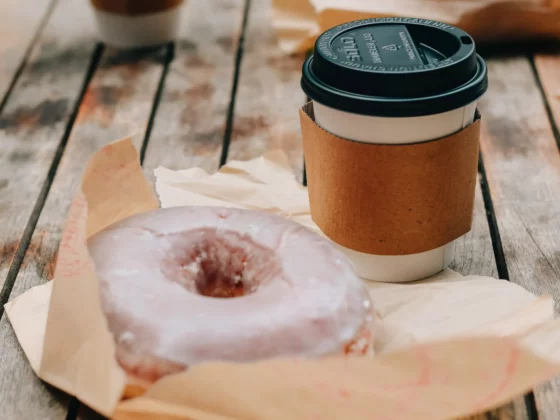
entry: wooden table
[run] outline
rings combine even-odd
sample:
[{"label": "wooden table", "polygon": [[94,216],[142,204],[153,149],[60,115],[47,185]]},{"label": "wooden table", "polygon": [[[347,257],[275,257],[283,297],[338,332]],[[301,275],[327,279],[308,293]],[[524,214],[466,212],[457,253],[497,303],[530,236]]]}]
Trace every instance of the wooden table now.
[{"label": "wooden table", "polygon": [[[64,218],[88,157],[106,143],[132,133],[148,177],[158,164],[177,169],[198,166],[212,172],[229,159],[251,159],[270,149],[285,149],[300,180],[304,180],[303,157],[297,110],[307,99],[298,85],[303,57],[284,57],[278,49],[268,18],[269,0],[191,0],[177,44],[137,53],[120,52],[96,43],[92,17],[84,0],[2,0],[0,6],[0,235],[0,304],[52,278]],[[550,293],[560,303],[560,133],[560,46],[547,53],[516,52],[487,57],[491,87],[480,105],[484,118],[474,229],[460,242],[453,268],[463,274],[478,274],[508,279],[537,294]],[[0,319],[0,419],[55,419],[94,418],[94,414],[69,397],[39,381],[32,372],[5,316]],[[476,418],[483,419],[560,419],[560,381],[551,381],[507,406]]]}]

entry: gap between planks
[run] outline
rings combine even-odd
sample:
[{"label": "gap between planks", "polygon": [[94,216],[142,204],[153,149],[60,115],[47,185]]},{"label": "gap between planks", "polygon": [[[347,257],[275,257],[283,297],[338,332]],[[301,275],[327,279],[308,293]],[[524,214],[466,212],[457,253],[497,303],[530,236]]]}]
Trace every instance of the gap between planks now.
[{"label": "gap between planks", "polygon": [[194,2],[189,4],[184,15],[181,32],[175,44],[175,58],[171,65],[165,82],[143,161],[144,173],[150,180],[154,180],[153,170],[160,167],[176,170],[192,167],[198,167],[209,172],[213,172],[218,169],[223,148],[227,117],[231,107],[231,94],[243,23],[245,2],[237,0],[216,0],[210,4],[206,2]]},{"label": "gap between planks", "polygon": [[59,0],[50,0],[45,13],[41,19],[29,43],[26,48],[22,58],[14,73],[13,77],[8,85],[0,102],[0,114],[2,113],[17,82],[28,62],[29,57],[47,24]]},{"label": "gap between planks", "polygon": [[280,50],[275,33],[268,20],[272,9],[270,0],[253,1],[249,13],[243,50],[243,60],[240,67],[239,85],[235,99],[235,112],[227,156],[227,160],[248,160],[256,158],[268,152],[279,149],[285,153],[292,168],[295,172],[297,179],[301,181],[303,173],[303,151],[297,110],[305,103],[305,95],[299,85],[303,55],[288,56]]},{"label": "gap between planks", "polygon": [[[490,188],[488,183],[487,176],[481,151],[479,157],[479,180],[484,202],[484,205],[487,217],[488,225],[491,237],[494,255],[499,278],[510,282],[509,272],[506,260],[497,220],[492,199]],[[525,412],[528,420],[538,420],[538,414],[536,406],[535,397],[533,392],[529,392],[523,397]],[[486,416],[490,419],[494,417],[488,412]]]},{"label": "gap between planks", "polygon": [[479,163],[478,168],[480,176],[480,187],[482,192],[485,209],[493,248],[494,255],[498,272],[498,278],[509,281],[509,275],[504,253],[502,243],[492,200],[483,161],[481,152],[479,155]]},{"label": "gap between planks", "polygon": [[30,243],[33,234],[49,192],[61,159],[68,141],[70,134],[88,86],[99,64],[103,51],[103,46],[98,44],[93,52],[88,69],[83,82],[78,99],[71,114],[63,135],[54,156],[45,181],[42,187],[15,253],[13,260],[11,264],[4,284],[0,293],[0,319],[5,311],[3,306],[8,300],[22,263]]},{"label": "gap between planks", "polygon": [[[556,44],[555,53],[543,54],[529,54],[528,58],[535,81],[539,89],[554,138],[560,153],[560,131],[559,127],[560,123],[559,117],[560,101],[560,84],[558,81],[560,77],[560,44]],[[526,395],[525,399],[530,419],[538,419],[538,409],[534,393]],[[556,101],[555,106],[550,101]],[[553,71],[556,70],[556,75]]]},{"label": "gap between planks", "polygon": [[223,166],[227,161],[230,144],[233,130],[235,110],[235,106],[241,70],[241,66],[243,57],[246,34],[251,6],[251,0],[245,0],[241,30],[237,45],[237,49],[235,57],[235,61],[232,85],[230,97],[230,101],[227,112],[226,123],[219,166]]},{"label": "gap between planks", "polygon": [[[238,158],[237,157],[245,159],[253,157],[252,155],[254,151],[247,151],[247,147],[242,147],[251,145],[251,142],[248,142],[246,138],[242,138],[240,139],[230,134],[228,138],[227,137],[228,142],[226,146],[227,148],[224,153],[225,157],[221,162],[222,164],[227,161],[228,154],[231,155],[229,148],[234,145],[235,141],[241,140],[241,144],[237,148],[236,153],[234,153],[234,157]],[[501,417],[502,413],[512,409],[513,403],[510,407],[505,407],[501,409],[496,410],[483,416],[486,418],[496,418],[497,415]],[[517,418],[525,418],[523,414],[525,405],[521,399],[515,402],[516,409],[515,412],[521,416]],[[244,91],[241,87],[234,99],[237,101],[238,105],[243,103],[243,99],[239,94],[243,95]],[[240,76],[240,78],[244,76],[252,79],[253,75],[249,75],[250,71],[249,73],[246,69]],[[246,38],[251,37],[251,31],[247,30]],[[232,118],[234,127],[236,123],[236,118]],[[238,64],[239,73],[241,72],[242,66]],[[302,172],[305,181],[305,171],[302,167]],[[252,23],[252,20],[250,17],[248,25],[249,27]],[[277,104],[269,103],[268,106],[274,106]],[[301,154],[299,158],[303,160],[303,154]],[[270,133],[264,133],[266,134],[261,134],[261,136],[265,136]],[[230,111],[233,115],[233,108],[230,108]],[[261,144],[257,144],[258,148],[262,146]],[[260,143],[265,142],[261,138]],[[302,98],[302,104],[305,102]],[[256,83],[253,79],[252,82]],[[263,147],[266,149],[268,147]]]},{"label": "gap between planks", "polygon": [[[141,162],[143,161],[155,118],[159,105],[166,77],[168,73],[170,64],[174,56],[174,43],[170,43],[165,46],[165,54],[161,74],[158,81],[146,126],[145,133],[142,140],[139,153]],[[72,397],[68,406],[66,420],[74,420],[78,418],[78,416],[85,416],[89,419],[98,418],[102,418],[102,417],[82,404],[76,397]]]},{"label": "gap between planks", "polygon": [[[35,233],[31,232],[32,237],[31,244],[40,243],[39,247],[43,248],[40,255],[35,251],[26,253],[22,251],[23,259],[17,280],[11,292],[18,294],[37,284],[37,279],[44,281],[45,271],[37,277],[36,268],[37,260],[43,258],[50,250],[49,261],[54,261],[53,242],[57,242],[56,227],[62,225],[62,218],[66,212],[58,207],[64,207],[65,201],[69,202],[68,192],[75,189],[63,181],[61,189],[61,181],[68,180],[70,184],[76,182],[81,171],[80,164],[84,164],[89,156],[87,150],[88,144],[97,144],[104,141],[106,136],[94,136],[90,141],[85,135],[92,127],[93,122],[101,120],[98,125],[100,132],[121,133],[130,121],[139,116],[130,107],[118,108],[113,124],[116,124],[117,118],[124,113],[124,117],[115,130],[109,130],[109,126],[104,126],[113,116],[109,109],[116,107],[113,102],[118,101],[119,95],[115,96],[107,95],[112,87],[114,79],[110,75],[117,76],[120,71],[128,75],[127,71],[134,70],[129,64],[132,60],[137,61],[138,54],[128,54],[116,55],[99,45],[95,48],[95,44],[91,42],[91,46],[84,57],[75,85],[76,99],[74,103],[79,110],[77,116],[72,107],[65,122],[53,140],[53,152],[48,161],[44,163],[50,184],[46,190],[39,185],[38,192],[30,206],[43,200],[36,197],[46,197],[35,228]],[[108,77],[102,79],[107,84],[92,87],[92,83],[99,77],[99,61],[102,54],[105,59],[108,68],[115,68],[114,73],[106,69],[102,69]],[[154,103],[152,91],[154,93],[161,74],[158,74],[155,83],[149,84],[155,88],[150,90],[147,109],[143,114],[147,117],[141,118],[142,122],[147,122]],[[18,348],[15,359],[16,363],[25,362],[26,366],[12,366],[13,370],[20,373],[27,371],[19,377],[24,377],[30,371],[20,349]],[[38,388],[45,389],[44,385],[38,387],[39,381],[34,377],[34,381],[29,381],[29,390],[33,396]],[[72,141],[74,131],[83,125],[79,141]],[[8,338],[7,342],[19,347],[11,330],[12,335],[4,336]],[[42,231],[36,231],[46,222],[49,233],[45,236]],[[7,320],[3,317],[1,333],[4,333],[9,326]],[[64,401],[60,401],[64,412],[68,413],[67,409],[69,397]],[[70,419],[76,407],[77,401],[70,403]],[[127,82],[129,86],[122,93],[124,98],[128,97],[131,83]],[[45,411],[51,413],[50,409],[57,404],[52,403],[44,407]],[[65,55],[67,51],[65,43],[61,48]],[[119,138],[123,135],[117,136],[110,134],[110,138]],[[30,225],[23,223],[22,231]],[[91,154],[99,147],[94,145]],[[140,83],[144,92],[147,88]],[[33,248],[22,243],[23,247]],[[53,407],[52,414],[57,410]],[[65,5],[71,4],[67,0]],[[84,73],[87,77],[84,81]],[[29,214],[35,214],[34,210]],[[30,264],[26,265],[26,259]],[[117,88],[116,93],[120,93]],[[62,143],[60,139],[65,139]],[[42,399],[41,403],[46,403]],[[34,404],[36,409],[38,404]]]},{"label": "gap between planks", "polygon": [[[39,250],[43,237],[39,238],[38,246],[34,247],[34,241],[26,242],[23,236],[32,235],[34,220],[45,196],[53,194],[51,180],[60,169],[56,161],[64,145],[62,141],[67,132],[67,125],[76,118],[75,109],[81,100],[82,89],[87,83],[88,69],[93,74],[92,63],[96,44],[92,41],[88,11],[72,0],[63,0],[56,3],[56,7],[36,43],[7,103],[0,120],[0,126],[6,150],[2,158],[4,165],[4,186],[1,218],[5,221],[3,250],[4,254],[0,267],[2,284],[11,270],[20,265],[16,281],[11,285],[6,285],[5,291],[11,287],[11,297],[17,288],[20,293],[29,288],[20,276],[25,268],[25,259],[31,260],[34,268],[39,269],[42,255]],[[61,418],[66,411],[70,396],[40,381],[32,371],[6,317],[2,316],[0,323],[0,345],[4,363],[0,365],[0,400],[3,411],[10,418]],[[33,282],[44,281],[50,266],[44,264],[41,273],[27,269]],[[16,253],[23,258],[23,263],[18,263]]]},{"label": "gap between planks", "polygon": [[[221,167],[227,158],[229,142],[232,131],[235,108],[235,100],[240,72],[240,68],[243,55],[243,47],[251,0],[245,0],[241,31],[238,39],[230,100],[228,107],[225,131],[222,146],[222,154],[220,160]],[[161,77],[155,95],[145,135],[140,152],[140,160],[142,164],[145,159],[150,139],[164,91],[165,83],[170,67],[171,63],[175,56],[175,44],[173,42],[167,46],[166,57]],[[91,410],[84,406],[73,396],[69,405],[66,420],[85,419],[91,419],[99,416]]]},{"label": "gap between planks", "polygon": [[529,54],[528,59],[530,63],[536,83],[540,91],[553,134],[556,140],[557,145],[560,151],[560,57],[560,43],[554,52],[539,54]]},{"label": "gap between planks", "polygon": [[[65,130],[62,136],[52,160],[47,176],[38,196],[15,253],[4,284],[0,294],[0,318],[3,318],[4,308],[4,304],[8,301],[32,238],[55,177],[56,173],[78,114],[79,109],[91,80],[99,64],[103,51],[103,47],[98,43],[92,54],[89,65],[82,84],[78,98],[68,120]],[[78,402],[74,397],[70,400],[69,407],[69,413]]]},{"label": "gap between planks", "polygon": [[[232,87],[232,95],[230,105],[228,109],[228,118],[225,135],[221,163],[226,162],[231,133],[233,125],[235,105],[235,97],[243,52],[243,46],[247,16],[249,9],[249,4],[250,0],[246,1],[243,29],[240,36],[238,48],[236,56],[236,64],[234,76],[234,84]],[[37,219],[41,209],[41,203],[45,199],[51,184],[67,140],[76,115],[77,108],[73,113],[68,125],[67,129],[59,146],[46,182],[42,190],[33,212]],[[494,221],[498,241],[501,249],[501,243],[499,240],[499,233],[493,212],[490,193],[488,188],[484,186],[485,175],[481,181],[483,189],[483,193],[486,189],[487,199],[485,196],[485,202],[488,214],[490,227],[492,224],[489,217],[492,216]],[[80,98],[80,103],[83,98],[83,94],[89,82],[101,55],[101,50],[98,48],[93,55],[91,63]],[[161,90],[166,73],[165,71],[155,96],[154,106],[150,120],[152,123],[155,116],[161,95]],[[503,260],[505,271],[505,276],[500,272],[501,277],[507,277],[507,265],[503,256],[503,252],[495,249],[496,259],[498,261]],[[151,130],[147,130],[144,144],[147,145]],[[32,224],[30,218],[30,222],[26,228],[26,234]],[[22,239],[18,252],[24,242]],[[17,256],[12,265],[12,267],[17,260]]]},{"label": "gap between planks", "polygon": [[161,76],[155,93],[152,107],[146,129],[146,131],[139,154],[141,166],[144,161],[149,140],[152,132],[155,119],[161,100],[166,78],[169,71],[170,65],[174,58],[175,54],[175,43],[170,43],[166,45],[166,52],[164,64]]},{"label": "gap between planks", "polygon": [[[484,99],[488,119],[484,133],[487,137],[482,143],[483,159],[480,166],[482,188],[500,277],[514,282],[538,292],[547,291],[544,284],[539,284],[539,278],[525,281],[519,265],[529,265],[533,262],[530,257],[516,257],[515,251],[520,251],[520,245],[516,244],[510,226],[512,217],[523,217],[515,213],[520,210],[518,202],[511,202],[515,197],[529,207],[532,197],[524,186],[517,187],[516,175],[506,173],[513,165],[520,171],[524,162],[532,178],[526,182],[534,182],[534,178],[541,176],[530,169],[536,170],[527,158],[539,159],[538,150],[546,148],[547,136],[545,128],[546,122],[554,130],[555,126],[553,113],[550,108],[545,90],[534,63],[529,56],[505,58],[506,62],[489,61],[490,70],[494,69],[493,75],[496,85],[493,96]],[[555,411],[556,402],[551,403],[542,387],[537,387],[534,391],[524,396],[529,419],[538,419],[540,411],[544,417]],[[504,100],[510,95],[530,95],[527,105],[532,111],[521,112],[516,116],[514,110],[512,119],[522,122],[510,122],[510,118],[501,111],[498,95],[504,95]],[[507,81],[506,66],[512,66],[511,72],[517,70],[523,73],[525,66],[526,72]],[[516,127],[524,127],[527,122],[526,118],[536,121],[520,134],[507,131]],[[531,229],[538,229],[541,223],[529,218],[532,225],[524,226],[531,238]],[[533,82],[533,91],[539,89],[539,93],[528,93]],[[523,82],[523,86],[513,86],[516,81]],[[539,108],[538,98],[542,99],[542,112]],[[555,389],[554,380],[550,384],[551,389]],[[504,232],[500,232],[500,226],[504,227]],[[502,217],[498,221],[497,213]],[[550,213],[556,209],[550,208]],[[525,59],[527,65],[522,64]],[[547,173],[543,171],[542,176]]]}]

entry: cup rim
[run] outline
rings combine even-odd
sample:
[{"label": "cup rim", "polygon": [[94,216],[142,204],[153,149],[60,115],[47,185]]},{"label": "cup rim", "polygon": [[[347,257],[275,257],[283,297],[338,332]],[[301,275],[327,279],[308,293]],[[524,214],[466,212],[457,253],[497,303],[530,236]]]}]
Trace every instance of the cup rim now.
[{"label": "cup rim", "polygon": [[[429,20],[396,17],[366,19],[346,23],[327,30],[316,41],[314,54],[306,59],[302,68],[301,87],[310,98],[329,107],[357,114],[390,117],[405,117],[429,115],[448,111],[462,107],[480,98],[488,88],[487,68],[483,59],[476,52],[474,41],[466,32],[451,25]],[[397,45],[384,45],[393,42],[404,47],[395,40],[407,33],[408,47],[420,48],[416,53],[416,62],[397,60],[398,53],[384,53],[382,64],[372,63],[364,36],[372,36],[378,52]],[[339,40],[354,41],[352,48],[360,54],[357,63],[349,60],[345,44],[340,44]],[[428,51],[434,51],[428,60]]]}]

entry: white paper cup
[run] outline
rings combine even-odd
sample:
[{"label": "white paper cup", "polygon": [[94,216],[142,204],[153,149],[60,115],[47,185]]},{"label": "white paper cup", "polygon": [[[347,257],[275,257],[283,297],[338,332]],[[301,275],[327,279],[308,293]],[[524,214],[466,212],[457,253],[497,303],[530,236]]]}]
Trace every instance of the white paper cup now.
[{"label": "white paper cup", "polygon": [[[474,120],[476,109],[476,101],[463,107],[450,111],[433,115],[403,118],[379,117],[348,113],[314,102],[315,122],[325,130],[340,137],[361,142],[380,144],[407,144],[427,141],[447,136],[454,133],[471,124]],[[453,259],[455,240],[443,246],[426,252],[414,254],[394,256],[373,255],[360,252],[336,244],[353,262],[358,275],[367,279],[384,282],[406,282],[421,279],[440,272],[450,264]]]},{"label": "white paper cup", "polygon": [[119,14],[99,9],[95,7],[93,8],[97,24],[99,36],[102,42],[114,47],[128,49],[154,46],[164,44],[172,41],[177,38],[179,31],[182,11],[185,3],[169,8],[169,9],[150,14],[134,15]]},{"label": "white paper cup", "polygon": [[[485,63],[476,53],[473,39],[462,30],[439,22],[407,18],[379,18],[346,23],[326,31],[317,39],[314,55],[307,59],[303,67],[302,88],[313,101],[315,123],[327,131],[344,139],[373,144],[411,144],[424,142],[448,136],[457,132],[473,123],[475,117],[477,100],[487,89],[487,76]],[[453,258],[455,240],[435,249],[409,255],[372,255],[338,245],[354,263],[358,275],[367,279],[385,282],[405,282],[417,280],[436,274],[449,265]],[[355,182],[367,182],[366,178]],[[373,197],[380,201],[384,197]]]}]

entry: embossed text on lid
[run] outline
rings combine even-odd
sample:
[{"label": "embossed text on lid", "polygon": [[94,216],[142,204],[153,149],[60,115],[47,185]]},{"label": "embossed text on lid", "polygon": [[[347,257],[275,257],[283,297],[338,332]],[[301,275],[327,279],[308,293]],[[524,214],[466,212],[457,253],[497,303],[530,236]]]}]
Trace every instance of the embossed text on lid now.
[{"label": "embossed text on lid", "polygon": [[[410,18],[377,18],[345,23],[327,31],[318,38],[315,47],[315,54],[306,61],[303,68],[302,87],[310,97],[329,106],[358,113],[377,115],[421,115],[430,114],[440,109],[447,110],[463,106],[481,96],[487,85],[486,68],[482,59],[476,54],[474,41],[467,33],[453,26],[434,21]],[[433,96],[439,97],[438,101],[427,100]],[[422,107],[431,104],[431,109]]]}]

